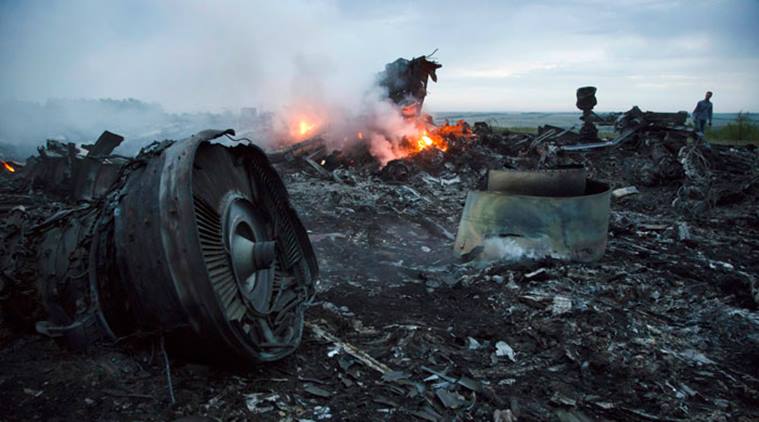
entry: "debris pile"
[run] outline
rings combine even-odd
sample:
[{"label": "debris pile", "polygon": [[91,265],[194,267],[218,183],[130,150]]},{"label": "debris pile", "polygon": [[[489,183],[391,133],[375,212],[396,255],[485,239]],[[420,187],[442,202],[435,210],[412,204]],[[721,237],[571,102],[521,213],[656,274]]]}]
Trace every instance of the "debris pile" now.
[{"label": "debris pile", "polygon": [[[635,108],[619,116],[615,140],[586,143],[575,130],[545,126],[533,135],[478,124],[425,124],[426,133],[443,147],[423,148],[385,164],[373,157],[365,141],[330,151],[323,137],[315,137],[268,154],[272,163],[253,145],[227,147],[206,141],[225,133],[206,133],[185,141],[154,144],[135,159],[111,156],[112,136],[84,156],[67,145],[51,143],[21,171],[0,173],[0,304],[0,394],[0,413],[28,420],[51,414],[80,415],[82,419],[173,419],[192,418],[287,420],[605,420],[751,420],[759,418],[759,280],[759,157],[754,149],[705,145],[685,126],[682,114],[644,113]],[[588,209],[545,205],[548,200],[583,198],[591,179],[603,181],[603,224],[594,224],[593,259],[563,261],[544,253],[516,261],[468,262],[455,254],[456,236],[470,191],[500,191],[542,198],[534,209],[507,214],[500,235],[524,241],[519,219],[528,214],[545,218],[575,212],[572,221],[582,221]],[[89,355],[66,353],[41,336],[21,335],[10,328],[29,321],[47,321],[36,328],[51,337],[103,326],[94,299],[121,347],[88,342]],[[250,368],[207,366],[197,355],[227,361],[215,348],[244,348],[244,355],[266,360],[293,353],[276,364]],[[552,191],[529,181],[512,183],[516,174],[553,177]],[[415,85],[398,88],[402,98],[423,92]],[[585,123],[614,120],[588,111]],[[410,64],[402,62],[387,69],[398,74]],[[39,293],[47,307],[35,307]],[[175,337],[162,328],[178,328]]]},{"label": "debris pile", "polygon": [[[759,347],[756,280],[759,226],[756,152],[750,149],[688,144],[665,152],[677,157],[683,173],[651,185],[639,184],[636,169],[651,162],[652,153],[661,147],[658,139],[643,139],[608,148],[572,152],[555,149],[549,160],[539,135],[515,134],[477,124],[472,128],[476,137],[451,139],[447,150],[427,149],[381,168],[367,155],[325,152],[317,139],[273,158],[313,244],[320,269],[317,299],[307,311],[303,344],[293,356],[277,364],[246,370],[213,368],[181,360],[169,348],[175,405],[167,410],[165,365],[151,357],[150,348],[137,348],[128,353],[94,347],[91,358],[57,351],[38,337],[5,337],[13,346],[0,351],[0,390],[8,398],[0,411],[9,412],[8,403],[25,403],[12,410],[23,419],[50,412],[53,406],[66,414],[81,412],[91,418],[208,416],[223,419],[238,418],[336,420],[354,418],[420,420],[470,419],[477,420],[636,420],[751,419],[757,417]],[[584,167],[589,178],[606,181],[616,193],[612,198],[606,254],[596,263],[560,262],[549,258],[518,263],[466,264],[454,256],[452,247],[468,191],[487,188],[488,169],[528,170],[557,165]],[[20,234],[10,226],[24,212],[34,215],[34,198],[27,198],[29,205],[6,214],[2,231],[5,242]],[[3,311],[11,295],[20,295],[12,278],[25,273],[3,268]],[[60,407],[58,385],[80,398]],[[7,192],[15,176],[2,178],[4,201],[23,197]],[[709,196],[685,195],[690,186],[708,190]],[[104,375],[93,378],[92,365],[104,369]],[[704,204],[703,212],[687,212],[697,204]],[[57,207],[49,200],[39,207]]]},{"label": "debris pile", "polygon": [[[320,365],[309,365],[310,353],[297,364],[310,368],[308,385],[295,385],[295,395],[311,403],[310,417],[317,415],[316,406],[329,406],[334,419],[354,415],[369,418],[431,420],[460,419],[487,420],[509,417],[530,420],[683,420],[704,418],[749,419],[757,416],[759,344],[756,292],[757,208],[756,171],[746,167],[759,158],[752,149],[683,144],[667,154],[698,153],[706,165],[651,185],[638,184],[636,169],[649,162],[660,141],[641,132],[639,140],[609,148],[555,153],[552,164],[583,166],[590,178],[607,181],[617,192],[611,204],[608,247],[598,263],[569,263],[546,259],[519,263],[465,264],[449,254],[468,191],[487,187],[487,168],[531,170],[541,165],[540,136],[496,131],[483,123],[473,126],[478,138],[443,151],[426,151],[391,163],[379,172],[347,161],[330,170],[341,177],[320,178],[315,171],[294,161],[279,163],[295,202],[310,229],[323,269],[320,301],[310,314],[315,340],[312,353],[328,360]],[[729,202],[705,206],[703,213],[692,213],[672,204],[686,187],[701,180],[701,174],[725,187],[742,187]],[[284,414],[291,415],[296,399],[281,399]],[[257,390],[292,391],[270,384]],[[675,161],[671,165],[691,169],[690,161]]]},{"label": "debris pile", "polygon": [[125,157],[111,155],[112,151],[122,142],[124,138],[111,132],[105,131],[94,144],[81,146],[87,151],[85,155],[74,143],[65,143],[49,139],[45,146],[38,147],[38,155],[29,159],[23,176],[31,185],[31,189],[42,191],[59,199],[74,200],[91,200],[97,197],[101,197],[115,181],[121,169],[129,159]]},{"label": "debris pile", "polygon": [[646,112],[641,111],[636,105],[628,111],[622,114],[616,121],[615,126],[617,130],[622,132],[629,129],[635,129],[641,135],[651,138],[657,138],[665,141],[673,136],[677,136],[681,140],[694,135],[693,129],[686,126],[686,121],[688,117],[688,113],[683,111],[675,113],[666,113],[646,111]]}]

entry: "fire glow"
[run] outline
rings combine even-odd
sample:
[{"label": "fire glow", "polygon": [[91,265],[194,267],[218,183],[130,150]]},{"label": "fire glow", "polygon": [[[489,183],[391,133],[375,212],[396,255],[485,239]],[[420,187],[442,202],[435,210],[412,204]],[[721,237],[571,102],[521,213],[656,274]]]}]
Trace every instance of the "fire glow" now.
[{"label": "fire glow", "polygon": [[329,120],[326,112],[318,110],[313,107],[302,107],[300,110],[289,113],[281,120],[283,124],[281,134],[283,140],[289,138],[289,142],[299,142],[313,137],[320,134],[325,128],[325,123]]},{"label": "fire glow", "polygon": [[[318,138],[331,150],[366,151],[379,161],[381,168],[391,160],[412,157],[425,151],[436,151],[446,152],[450,150],[453,143],[473,138],[474,134],[468,124],[461,120],[452,125],[446,121],[440,125],[434,124],[432,116],[423,113],[412,116],[404,116],[399,106],[392,110],[396,113],[356,115],[347,115],[342,112],[330,111],[328,107],[313,105],[299,105],[285,110],[280,119],[281,123],[277,143],[281,148],[301,142]],[[366,145],[366,148],[352,148],[350,144]]]},{"label": "fire glow", "polygon": [[2,165],[5,169],[6,170],[11,173],[15,173],[16,171],[16,169],[9,163],[8,162],[0,160],[1,161],[2,161]]},{"label": "fire glow", "polygon": [[448,150],[448,138],[460,138],[469,139],[473,137],[473,133],[467,124],[462,119],[454,125],[446,123],[441,126],[432,126],[428,127],[421,123],[418,124],[419,135],[415,143],[416,150],[410,153],[420,152],[429,148],[435,148],[444,152]]},{"label": "fire glow", "polygon": [[444,152],[448,150],[448,145],[445,139],[444,139],[436,133],[429,133],[427,129],[422,129],[420,133],[416,142],[416,152],[420,152],[426,149],[431,148],[436,148]]},{"label": "fire glow", "polygon": [[300,137],[304,137],[310,133],[315,127],[315,125],[305,120],[300,120],[298,124],[298,134]]}]

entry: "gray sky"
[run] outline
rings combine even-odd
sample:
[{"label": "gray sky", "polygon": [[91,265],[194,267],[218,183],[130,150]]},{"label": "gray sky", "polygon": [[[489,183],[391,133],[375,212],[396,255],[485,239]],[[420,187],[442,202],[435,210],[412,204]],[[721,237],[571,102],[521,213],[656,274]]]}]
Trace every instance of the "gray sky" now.
[{"label": "gray sky", "polygon": [[299,97],[327,98],[351,106],[387,61],[438,51],[436,58],[445,66],[438,71],[439,83],[432,85],[426,106],[433,111],[573,111],[575,88],[590,84],[598,87],[599,110],[625,110],[635,104],[650,110],[691,110],[707,88],[714,91],[715,112],[759,111],[759,0],[699,0],[677,1],[629,0],[467,1],[303,1],[299,0],[255,1],[144,0],[114,1],[0,1],[0,97],[42,101],[48,98],[134,98],[161,103],[169,111],[186,111],[234,109],[241,106],[280,107]]}]

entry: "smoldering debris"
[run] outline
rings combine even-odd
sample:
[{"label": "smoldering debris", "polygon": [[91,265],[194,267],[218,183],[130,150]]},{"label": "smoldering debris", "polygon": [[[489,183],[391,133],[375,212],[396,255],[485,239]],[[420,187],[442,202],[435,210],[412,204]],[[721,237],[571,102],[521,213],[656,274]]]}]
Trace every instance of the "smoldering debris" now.
[{"label": "smoldering debris", "polygon": [[[340,313],[314,308],[311,321],[338,337],[313,346],[313,354],[332,360],[313,369],[310,377],[327,377],[333,414],[440,420],[450,418],[489,420],[494,412],[509,411],[516,419],[558,420],[676,420],[718,415],[727,418],[754,417],[759,381],[751,373],[756,370],[757,304],[752,297],[757,267],[748,257],[755,255],[757,184],[756,172],[745,165],[758,159],[754,149],[705,145],[679,136],[657,136],[667,129],[638,131],[616,146],[564,152],[557,147],[571,144],[553,137],[496,130],[482,123],[474,125],[475,138],[451,138],[446,151],[430,148],[379,169],[369,161],[324,158],[328,178],[294,158],[277,163],[309,228],[323,266],[320,297]],[[468,191],[486,189],[492,174],[483,169],[533,170],[563,168],[584,168],[582,179],[602,180],[614,189],[635,187],[636,193],[611,198],[606,251],[596,263],[563,262],[522,253],[518,262],[463,263],[450,254],[455,241],[444,233],[455,233]],[[333,345],[338,339],[371,356],[392,371],[381,376]],[[661,169],[653,184],[639,183],[640,168],[652,165]],[[682,190],[692,185],[705,195],[683,198]],[[572,191],[572,180],[561,173],[559,189]],[[738,190],[733,202],[708,200]],[[351,404],[358,399],[372,403],[361,407]],[[741,394],[730,385],[740,379]],[[308,366],[309,356],[297,363]],[[655,160],[659,153],[671,160]],[[735,222],[741,230],[727,230]],[[314,399],[312,406],[328,403]],[[665,167],[681,167],[680,173]]]},{"label": "smoldering debris", "polygon": [[[33,321],[48,319],[33,303],[36,293],[27,287],[36,283],[38,250],[12,247],[48,216],[68,209],[68,219],[86,230],[89,224],[76,223],[96,199],[83,201],[84,209],[61,202],[41,187],[29,186],[21,174],[0,173],[2,203],[15,205],[3,208],[2,256],[31,264],[2,268],[3,349],[0,353],[0,388],[6,398],[0,411],[13,411],[23,419],[52,412],[88,412],[96,417],[173,418],[189,417],[289,419],[550,420],[750,420],[757,417],[759,328],[757,313],[759,158],[751,147],[708,146],[679,126],[643,116],[632,126],[620,126],[614,137],[626,135],[623,141],[601,147],[579,148],[578,132],[550,127],[537,134],[516,133],[479,123],[466,132],[438,133],[446,148],[427,147],[383,165],[363,147],[329,151],[318,136],[270,155],[289,193],[290,202],[306,229],[319,266],[318,293],[306,312],[302,343],[295,353],[273,365],[224,369],[182,357],[170,343],[167,352],[176,404],[171,407],[160,349],[149,340],[121,339],[116,349],[103,340],[90,346],[88,355],[62,352],[41,336],[22,335],[10,329],[20,314]],[[468,192],[488,190],[488,183],[503,183],[497,171],[550,174],[565,169],[582,169],[580,181],[603,181],[618,195],[610,195],[606,249],[596,262],[561,261],[550,257],[528,256],[513,262],[464,262],[454,255],[455,238]],[[573,191],[572,178],[556,177],[558,189]],[[85,263],[87,256],[80,252],[61,264]],[[269,262],[266,244],[261,246],[256,263]],[[61,404],[62,390],[76,399]],[[206,163],[195,170],[215,168]]]},{"label": "smoldering debris", "polygon": [[378,83],[385,91],[386,96],[396,104],[402,107],[403,116],[408,118],[415,117],[420,115],[427,92],[427,86],[430,79],[437,83],[437,70],[443,66],[431,59],[434,53],[410,59],[399,58],[395,61],[386,65],[384,70],[378,76]]}]

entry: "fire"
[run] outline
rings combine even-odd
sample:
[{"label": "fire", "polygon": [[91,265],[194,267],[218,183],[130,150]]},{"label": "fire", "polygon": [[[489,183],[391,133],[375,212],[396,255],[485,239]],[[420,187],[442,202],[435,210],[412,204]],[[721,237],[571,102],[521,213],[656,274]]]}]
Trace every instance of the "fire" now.
[{"label": "fire", "polygon": [[416,145],[416,152],[432,147],[436,148],[442,151],[447,151],[449,145],[448,143],[451,138],[462,139],[470,139],[474,137],[471,127],[463,120],[457,121],[455,125],[451,125],[446,121],[442,126],[437,126],[425,124],[423,120],[430,121],[427,115],[423,117],[417,124],[419,133]]},{"label": "fire", "polygon": [[299,124],[298,125],[298,132],[301,137],[304,137],[316,127],[316,125],[305,120],[300,120]]},{"label": "fire", "polygon": [[15,173],[16,171],[16,169],[9,163],[2,160],[0,160],[1,161],[3,166],[7,171],[11,173]]},{"label": "fire", "polygon": [[448,148],[447,142],[441,137],[437,134],[428,132],[426,129],[422,129],[418,137],[416,144],[416,151],[418,152],[428,148],[433,147],[438,149],[445,152]]},{"label": "fire", "polygon": [[458,120],[455,125],[451,125],[446,122],[445,124],[437,128],[437,133],[443,136],[453,135],[454,137],[461,138],[471,138],[473,135],[471,128],[464,120]]},{"label": "fire", "polygon": [[303,141],[321,134],[328,127],[329,117],[326,111],[310,106],[300,106],[292,109],[285,109],[274,124],[274,134],[283,145]]},{"label": "fire", "polygon": [[[442,125],[436,125],[429,114],[421,113],[418,104],[410,104],[397,109],[400,119],[387,119],[369,116],[366,120],[360,115],[358,121],[349,121],[341,116],[332,116],[327,108],[316,105],[301,104],[296,107],[285,109],[273,131],[279,142],[278,147],[284,148],[290,145],[320,136],[322,142],[329,142],[328,149],[346,146],[355,141],[366,146],[369,153],[377,158],[382,166],[391,160],[412,156],[425,151],[436,150],[446,152],[456,148],[463,142],[476,137],[471,128],[463,119],[451,125],[447,120]],[[344,131],[350,127],[350,132]]]}]

